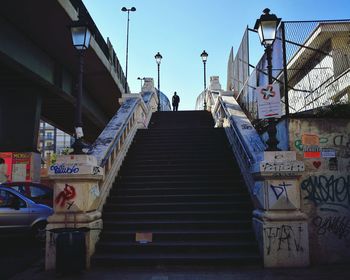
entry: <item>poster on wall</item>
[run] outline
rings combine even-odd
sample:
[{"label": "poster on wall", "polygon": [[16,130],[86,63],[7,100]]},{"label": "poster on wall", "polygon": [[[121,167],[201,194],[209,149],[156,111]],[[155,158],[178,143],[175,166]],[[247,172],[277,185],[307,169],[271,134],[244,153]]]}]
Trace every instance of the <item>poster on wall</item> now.
[{"label": "poster on wall", "polygon": [[258,106],[258,119],[276,118],[280,118],[281,116],[281,108],[280,93],[279,86],[277,85],[269,85],[265,86],[259,87],[256,90]]},{"label": "poster on wall", "polygon": [[321,157],[321,153],[319,136],[314,134],[303,134],[302,137],[302,141],[304,156],[304,158],[319,158]]},{"label": "poster on wall", "polygon": [[31,180],[30,176],[31,160],[31,153],[13,153],[12,168],[12,181],[29,181]]},{"label": "poster on wall", "polygon": [[27,181],[31,181],[36,178],[31,178],[32,158],[32,152],[25,153],[27,152],[1,152],[0,157],[4,163],[5,166],[2,166],[1,171],[6,175],[2,178],[0,178],[0,182],[12,182]]},{"label": "poster on wall", "polygon": [[0,183],[6,182],[11,180],[12,170],[12,153],[8,152],[1,152],[0,154],[0,158],[2,163],[0,167]]}]

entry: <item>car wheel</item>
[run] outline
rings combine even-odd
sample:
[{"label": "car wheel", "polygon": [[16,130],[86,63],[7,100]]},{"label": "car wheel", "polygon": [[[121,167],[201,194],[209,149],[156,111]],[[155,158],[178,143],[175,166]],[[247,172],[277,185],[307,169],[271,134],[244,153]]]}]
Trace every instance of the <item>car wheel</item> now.
[{"label": "car wheel", "polygon": [[40,222],[36,224],[35,224],[32,229],[32,233],[34,240],[40,242],[40,243],[44,243],[46,239],[46,228],[47,222]]}]

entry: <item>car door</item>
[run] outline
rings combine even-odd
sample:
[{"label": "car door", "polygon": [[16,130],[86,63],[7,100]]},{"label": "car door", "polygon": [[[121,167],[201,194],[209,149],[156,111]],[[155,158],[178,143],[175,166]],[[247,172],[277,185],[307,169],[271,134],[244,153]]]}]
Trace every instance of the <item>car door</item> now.
[{"label": "car door", "polygon": [[[0,189],[0,228],[5,229],[11,229],[28,227],[29,221],[29,209],[26,202],[21,198],[14,193],[8,190],[4,189]],[[18,207],[14,207],[14,202],[15,200]]]}]

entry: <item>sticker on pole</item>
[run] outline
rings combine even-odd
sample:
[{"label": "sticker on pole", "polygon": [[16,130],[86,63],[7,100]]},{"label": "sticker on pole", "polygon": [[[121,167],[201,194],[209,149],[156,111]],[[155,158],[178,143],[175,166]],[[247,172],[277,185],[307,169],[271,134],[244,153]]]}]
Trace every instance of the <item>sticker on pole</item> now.
[{"label": "sticker on pole", "polygon": [[263,87],[259,87],[256,89],[257,93],[258,109],[258,118],[260,119],[275,118],[280,118],[281,116],[281,108],[280,91],[278,85],[268,85]]}]

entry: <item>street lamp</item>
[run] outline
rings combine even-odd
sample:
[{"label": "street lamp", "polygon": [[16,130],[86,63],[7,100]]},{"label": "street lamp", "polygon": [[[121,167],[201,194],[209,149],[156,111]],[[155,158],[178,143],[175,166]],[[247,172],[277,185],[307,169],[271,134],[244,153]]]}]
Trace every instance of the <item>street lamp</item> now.
[{"label": "street lamp", "polygon": [[[267,60],[268,80],[269,85],[273,85],[272,66],[272,46],[276,38],[277,28],[281,20],[274,14],[270,14],[270,9],[267,8],[263,10],[264,14],[259,17],[261,18],[257,20],[253,29],[257,30],[261,44],[265,47],[265,51]],[[269,138],[266,142],[268,146],[266,150],[269,151],[275,151],[279,150],[277,146],[279,142],[276,136],[277,132],[275,120],[274,118],[269,118],[269,122],[267,131]]]},{"label": "street lamp", "polygon": [[141,88],[140,92],[142,92],[142,81],[146,79],[143,77],[144,78],[139,77],[136,79],[140,80],[140,90]]},{"label": "street lamp", "polygon": [[84,64],[83,57],[84,51],[88,49],[90,44],[91,33],[88,27],[87,23],[80,20],[72,22],[74,23],[70,25],[73,45],[78,52],[79,56],[79,64],[78,83],[78,87],[75,106],[75,140],[72,146],[73,150],[72,154],[84,154],[82,149],[87,147],[82,141],[83,136],[82,109],[82,104],[83,82],[83,70]]},{"label": "street lamp", "polygon": [[[204,68],[204,92],[205,94],[206,88],[206,63],[208,55],[204,49],[203,51],[200,56],[201,56],[203,62]],[[206,110],[207,106],[206,99],[206,95],[204,94],[204,110]]]},{"label": "street lamp", "polygon": [[156,61],[157,65],[158,73],[158,113],[161,109],[160,102],[160,66],[162,58],[162,55],[158,52],[155,56]]},{"label": "street lamp", "polygon": [[129,33],[129,20],[130,22],[129,15],[130,11],[135,13],[136,9],[137,8],[133,7],[129,9],[125,7],[124,7],[120,10],[127,13],[127,33],[126,50],[126,60],[125,77],[125,82],[124,89],[126,94],[127,92],[127,86],[128,68],[128,51]]}]

